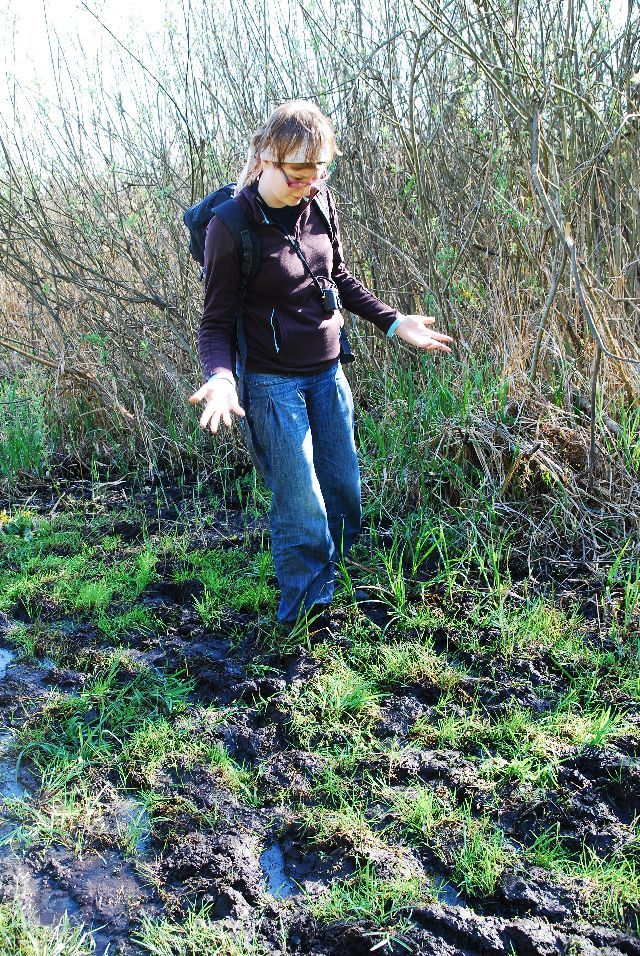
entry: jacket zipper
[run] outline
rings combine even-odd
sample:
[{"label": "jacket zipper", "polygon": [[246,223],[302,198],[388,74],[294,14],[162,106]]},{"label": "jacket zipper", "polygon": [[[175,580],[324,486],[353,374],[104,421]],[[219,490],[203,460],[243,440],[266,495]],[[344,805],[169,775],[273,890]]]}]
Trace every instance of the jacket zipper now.
[{"label": "jacket zipper", "polygon": [[275,308],[273,308],[270,318],[270,323],[272,331],[275,350],[278,354],[280,350],[277,339],[275,325],[274,327]]}]

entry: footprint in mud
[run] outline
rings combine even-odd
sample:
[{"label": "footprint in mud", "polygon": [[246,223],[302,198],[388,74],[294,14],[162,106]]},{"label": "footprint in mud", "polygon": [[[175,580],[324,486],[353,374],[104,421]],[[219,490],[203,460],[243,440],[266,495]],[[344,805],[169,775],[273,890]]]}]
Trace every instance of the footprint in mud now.
[{"label": "footprint in mud", "polygon": [[0,680],[4,680],[8,669],[14,661],[16,656],[14,651],[8,648],[0,647]]},{"label": "footprint in mud", "polygon": [[[281,898],[303,893],[315,896],[325,891],[333,881],[343,879],[353,875],[356,866],[339,849],[328,852],[315,850],[300,839],[299,834],[293,832],[282,835],[279,843],[270,844],[260,858],[260,863],[267,877],[270,893]],[[281,884],[279,894],[275,893],[271,887]]]},{"label": "footprint in mud", "polygon": [[443,878],[438,882],[434,884],[434,891],[438,902],[450,906],[456,906],[464,908],[468,908],[468,904],[464,900],[462,895],[455,886]]},{"label": "footprint in mud", "polygon": [[282,848],[275,842],[267,848],[260,856],[259,861],[267,880],[268,891],[275,899],[283,899],[300,892],[299,887],[290,879],[285,871],[285,859]]},{"label": "footprint in mud", "polygon": [[[0,800],[20,798],[24,796],[26,792],[25,788],[20,784],[17,778],[16,761],[9,756],[15,739],[12,730],[0,730]],[[0,828],[0,845],[4,834],[4,828]]]},{"label": "footprint in mud", "polygon": [[142,856],[149,852],[152,842],[152,826],[150,816],[144,803],[133,797],[127,796],[120,801],[115,811],[116,825],[122,842],[129,851],[136,856]]}]

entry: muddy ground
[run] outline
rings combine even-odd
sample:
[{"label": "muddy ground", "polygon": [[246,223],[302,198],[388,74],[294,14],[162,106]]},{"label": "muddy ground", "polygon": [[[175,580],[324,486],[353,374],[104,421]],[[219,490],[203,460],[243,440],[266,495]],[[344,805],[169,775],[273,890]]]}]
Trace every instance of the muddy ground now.
[{"label": "muddy ground", "polygon": [[[640,714],[636,697],[605,679],[595,690],[625,720],[625,734],[602,734],[601,742],[562,746],[555,772],[543,786],[534,778],[511,776],[488,784],[482,761],[497,754],[460,732],[460,740],[416,734],[416,726],[436,726],[444,705],[463,719],[472,705],[490,720],[516,706],[543,716],[557,697],[571,690],[575,675],[548,650],[535,648],[506,657],[491,649],[491,626],[472,644],[448,623],[441,586],[419,594],[443,612],[439,626],[420,625],[443,664],[458,671],[454,692],[424,671],[413,680],[390,682],[369,721],[371,746],[368,756],[336,763],[336,747],[326,750],[292,728],[291,702],[325,666],[328,646],[348,658],[355,626],[376,646],[405,640],[413,630],[374,589],[337,607],[330,626],[280,650],[271,611],[261,617],[233,610],[218,627],[205,626],[196,606],[204,588],[198,580],[173,581],[174,564],[167,559],[138,599],[160,623],[154,631],[124,633],[115,644],[128,649],[131,664],[183,675],[192,682],[186,714],[211,747],[221,745],[245,775],[234,785],[208,760],[159,764],[153,780],[122,779],[110,768],[98,782],[88,766],[85,781],[102,806],[95,835],[87,827],[82,840],[26,838],[14,801],[44,802],[42,774],[21,748],[53,694],[75,695],[88,686],[110,648],[90,615],[70,614],[53,603],[16,600],[0,619],[0,787],[6,800],[0,855],[0,897],[22,899],[42,923],[53,924],[65,912],[93,929],[97,953],[148,953],[135,941],[141,915],[180,922],[192,907],[208,904],[208,918],[254,941],[246,952],[356,956],[371,952],[435,954],[439,956],[589,954],[640,954],[633,894],[614,918],[593,907],[594,885],[576,870],[537,866],[526,853],[540,833],[555,831],[575,861],[587,850],[598,859],[640,860],[636,817],[640,810]],[[143,541],[142,515],[147,514],[147,535],[182,533],[193,491],[163,490],[161,506],[155,489],[137,493],[138,519],[120,485],[96,487],[76,482],[62,489],[40,489],[21,505],[37,517],[75,512],[91,537],[99,513],[101,533],[119,537],[125,550]],[[393,815],[397,797],[409,802],[416,790],[432,791],[443,806],[468,806],[473,817],[487,819],[504,834],[503,863],[491,891],[461,890],[456,861],[465,848],[459,825],[443,819],[434,839],[410,839]],[[552,592],[559,606],[575,608],[592,627],[586,631],[606,649],[595,600],[603,583],[580,561],[571,558],[514,571],[513,600],[517,603],[525,585]],[[363,869],[381,879],[420,878],[425,890],[403,908],[388,901],[389,919],[374,918],[364,905],[335,920],[314,912],[313,902]],[[249,552],[265,543],[265,517],[226,509],[193,536],[194,549],[244,542]],[[33,658],[20,653],[11,637],[17,623],[29,627],[37,617],[41,635]],[[345,808],[361,809],[365,821],[360,832],[328,823],[331,812]],[[337,787],[318,786],[332,766]],[[468,600],[454,599],[457,612],[465,616]],[[120,837],[134,830],[136,839],[127,848]],[[225,719],[209,720],[214,707]],[[143,797],[152,788],[153,808]],[[45,633],[56,636],[47,649]]]}]

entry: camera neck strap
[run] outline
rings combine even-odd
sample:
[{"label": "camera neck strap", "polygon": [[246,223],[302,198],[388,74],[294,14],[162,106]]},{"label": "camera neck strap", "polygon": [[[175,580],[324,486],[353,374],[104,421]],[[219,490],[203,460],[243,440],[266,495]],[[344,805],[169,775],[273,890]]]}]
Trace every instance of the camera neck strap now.
[{"label": "camera neck strap", "polygon": [[285,237],[296,254],[307,270],[315,286],[319,292],[321,297],[323,296],[323,288],[319,281],[318,277],[314,273],[309,264],[302,250],[298,241],[293,237],[286,233],[284,233]]},{"label": "camera neck strap", "polygon": [[308,261],[302,250],[298,241],[292,236],[278,223],[270,219],[263,203],[258,199],[259,204],[263,213],[266,223],[276,228],[283,233],[284,237],[296,254],[308,272],[322,299],[324,291],[323,288],[308,262]]}]

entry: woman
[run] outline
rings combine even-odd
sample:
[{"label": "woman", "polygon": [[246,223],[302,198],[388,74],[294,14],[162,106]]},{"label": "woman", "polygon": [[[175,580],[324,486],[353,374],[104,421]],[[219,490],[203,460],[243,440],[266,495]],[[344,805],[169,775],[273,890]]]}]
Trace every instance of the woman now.
[{"label": "woman", "polygon": [[[270,520],[274,563],[281,592],[278,619],[292,626],[302,612],[327,610],[333,597],[335,559],[347,554],[361,527],[360,482],[354,437],[352,394],[339,361],[342,305],[377,326],[386,336],[396,335],[421,349],[449,351],[450,337],[430,330],[433,318],[401,314],[378,299],[349,273],[344,263],[335,205],[326,184],[328,166],[338,151],[330,121],[314,104],[296,99],[277,108],[253,139],[247,164],[240,177],[234,197],[260,241],[260,269],[240,302],[240,255],[226,226],[214,216],[207,230],[205,253],[205,302],[199,337],[199,352],[207,382],[189,398],[190,403],[206,402],[199,424],[216,434],[221,419],[229,427],[234,414],[244,419],[249,445],[272,495]],[[246,353],[240,403],[233,372],[236,364],[236,317],[241,304]]]}]

